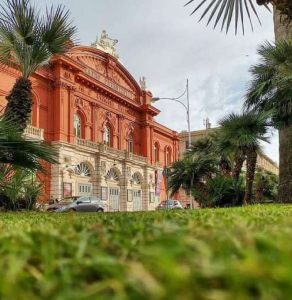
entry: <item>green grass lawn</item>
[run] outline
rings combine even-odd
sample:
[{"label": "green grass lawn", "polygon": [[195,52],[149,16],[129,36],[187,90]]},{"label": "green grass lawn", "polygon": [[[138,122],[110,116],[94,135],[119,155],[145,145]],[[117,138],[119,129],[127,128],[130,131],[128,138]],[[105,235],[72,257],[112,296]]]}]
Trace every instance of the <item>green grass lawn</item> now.
[{"label": "green grass lawn", "polygon": [[134,213],[91,214],[17,213],[0,213],[0,299],[130,299],[217,299],[292,299],[292,206],[269,205],[240,208],[185,211]]}]

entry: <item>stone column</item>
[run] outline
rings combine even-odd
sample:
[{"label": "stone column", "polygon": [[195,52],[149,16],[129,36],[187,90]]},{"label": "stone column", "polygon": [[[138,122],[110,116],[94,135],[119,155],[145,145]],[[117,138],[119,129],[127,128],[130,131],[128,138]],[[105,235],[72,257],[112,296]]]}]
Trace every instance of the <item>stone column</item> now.
[{"label": "stone column", "polygon": [[123,132],[123,124],[124,116],[119,114],[118,117],[118,149],[122,150],[121,149],[123,148],[122,144]]},{"label": "stone column", "polygon": [[59,147],[57,150],[59,154],[59,159],[58,164],[53,164],[51,170],[51,177],[50,194],[53,199],[57,199],[56,198],[60,200],[63,196],[63,180],[62,180],[64,175],[63,172],[64,172],[64,168],[61,165],[61,158],[60,160],[61,155],[60,154],[61,150]]},{"label": "stone column", "polygon": [[149,200],[150,195],[149,182],[148,183],[149,174],[147,166],[145,166],[143,170],[143,174],[142,191],[142,209],[146,211],[149,210],[149,206],[150,198]]},{"label": "stone column", "polygon": [[74,115],[75,97],[75,90],[76,90],[73,86],[69,91],[69,98],[68,117],[68,141],[69,143],[73,143],[75,142],[74,125]]},{"label": "stone column", "polygon": [[126,162],[122,162],[122,177],[120,181],[120,207],[121,211],[127,211],[127,198],[128,180],[128,169],[130,166],[130,164],[125,161]]},{"label": "stone column", "polygon": [[100,164],[101,166],[100,160],[100,156],[98,153],[95,158],[94,173],[93,175],[92,173],[92,179],[93,195],[100,198],[101,196],[101,171]]},{"label": "stone column", "polygon": [[98,126],[97,121],[97,117],[99,106],[95,103],[91,103],[91,117],[92,129],[91,133],[92,133],[91,139],[93,142],[97,142],[97,132]]}]

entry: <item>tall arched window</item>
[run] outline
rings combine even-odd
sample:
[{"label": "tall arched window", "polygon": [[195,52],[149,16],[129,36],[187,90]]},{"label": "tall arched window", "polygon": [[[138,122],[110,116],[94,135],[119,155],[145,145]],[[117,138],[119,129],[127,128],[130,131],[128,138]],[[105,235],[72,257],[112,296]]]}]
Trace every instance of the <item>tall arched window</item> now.
[{"label": "tall arched window", "polygon": [[133,153],[134,149],[134,142],[133,137],[131,134],[128,139],[128,144],[127,148],[128,152]]},{"label": "tall arched window", "polygon": [[111,130],[109,126],[107,126],[109,125],[105,126],[104,131],[104,135],[103,140],[104,144],[105,144],[109,146],[111,146]]},{"label": "tall arched window", "polygon": [[159,162],[159,146],[157,142],[155,142],[154,145],[154,162]]},{"label": "tall arched window", "polygon": [[165,162],[166,166],[170,165],[171,163],[171,150],[168,146],[165,150]]},{"label": "tall arched window", "polygon": [[75,114],[74,117],[74,133],[76,137],[81,138],[81,129],[82,131],[81,124],[81,120],[78,114]]}]

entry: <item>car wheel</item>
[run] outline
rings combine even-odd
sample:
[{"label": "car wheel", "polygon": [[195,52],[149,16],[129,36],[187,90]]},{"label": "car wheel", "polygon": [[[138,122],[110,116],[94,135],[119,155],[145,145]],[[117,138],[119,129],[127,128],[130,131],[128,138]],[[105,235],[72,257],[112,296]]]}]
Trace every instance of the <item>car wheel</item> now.
[{"label": "car wheel", "polygon": [[67,211],[71,212],[75,212],[77,211],[73,208],[71,208]]},{"label": "car wheel", "polygon": [[101,208],[99,208],[98,207],[97,212],[102,212],[105,211]]}]

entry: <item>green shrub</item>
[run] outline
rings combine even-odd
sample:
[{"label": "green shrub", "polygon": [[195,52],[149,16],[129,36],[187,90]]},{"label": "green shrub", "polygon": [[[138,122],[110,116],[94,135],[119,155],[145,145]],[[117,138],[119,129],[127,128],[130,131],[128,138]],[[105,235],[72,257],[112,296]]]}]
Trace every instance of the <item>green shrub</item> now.
[{"label": "green shrub", "polygon": [[17,210],[22,209],[31,210],[35,208],[36,201],[40,196],[42,192],[42,185],[37,181],[34,173],[30,171],[23,169],[19,169],[15,170],[8,168],[4,168],[6,169],[2,169],[1,175],[0,198],[0,204],[4,209],[9,210]]},{"label": "green shrub", "polygon": [[258,170],[255,176],[255,183],[254,187],[255,201],[259,203],[265,201],[275,201],[277,200],[279,179],[278,175],[276,175],[270,172],[261,170]]},{"label": "green shrub", "polygon": [[215,177],[207,180],[204,191],[203,192],[199,190],[194,189],[193,194],[200,204],[201,207],[216,207],[235,206],[242,205],[244,195],[245,191],[244,180],[241,176],[238,181],[234,180],[232,177],[228,176],[216,175]]}]

